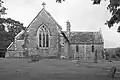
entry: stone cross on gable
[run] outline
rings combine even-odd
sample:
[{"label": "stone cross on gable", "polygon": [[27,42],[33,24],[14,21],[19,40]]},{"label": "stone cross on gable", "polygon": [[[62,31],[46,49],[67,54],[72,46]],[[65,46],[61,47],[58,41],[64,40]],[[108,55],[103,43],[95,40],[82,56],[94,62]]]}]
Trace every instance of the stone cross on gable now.
[{"label": "stone cross on gable", "polygon": [[44,2],[42,3],[43,7],[44,9],[46,4],[45,2]]}]

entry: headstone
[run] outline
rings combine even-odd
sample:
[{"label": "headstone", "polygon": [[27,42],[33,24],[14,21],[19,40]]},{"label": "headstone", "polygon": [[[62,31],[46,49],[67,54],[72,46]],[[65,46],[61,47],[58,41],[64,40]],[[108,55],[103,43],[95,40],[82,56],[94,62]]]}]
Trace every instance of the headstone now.
[{"label": "headstone", "polygon": [[31,55],[30,60],[29,58],[28,63],[33,62],[37,62],[41,59],[40,55]]},{"label": "headstone", "polygon": [[111,68],[109,72],[109,74],[113,79],[115,77],[116,69],[115,65],[114,67]]}]

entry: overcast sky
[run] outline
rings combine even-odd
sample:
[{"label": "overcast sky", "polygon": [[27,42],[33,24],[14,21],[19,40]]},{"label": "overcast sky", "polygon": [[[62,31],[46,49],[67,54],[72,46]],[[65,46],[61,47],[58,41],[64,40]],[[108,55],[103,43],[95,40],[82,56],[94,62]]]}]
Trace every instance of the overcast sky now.
[{"label": "overcast sky", "polygon": [[109,13],[106,8],[107,4],[107,2],[102,2],[102,4],[100,6],[96,5],[92,5],[92,4],[91,0],[67,0],[61,4],[56,3],[56,0],[2,0],[6,3],[3,4],[8,8],[7,12],[7,16],[5,17],[9,17],[11,18],[19,21],[25,24],[24,25],[24,26],[28,26],[29,24],[42,8],[43,6],[41,5],[44,1],[46,4],[45,8],[62,27],[63,30],[66,30],[66,22],[68,19],[71,23],[71,30],[74,31],[99,31],[101,27],[105,43],[105,47],[116,47],[120,46],[120,34],[117,33],[117,27],[114,27],[110,29],[105,25],[104,26],[105,21],[109,19],[110,17]]}]

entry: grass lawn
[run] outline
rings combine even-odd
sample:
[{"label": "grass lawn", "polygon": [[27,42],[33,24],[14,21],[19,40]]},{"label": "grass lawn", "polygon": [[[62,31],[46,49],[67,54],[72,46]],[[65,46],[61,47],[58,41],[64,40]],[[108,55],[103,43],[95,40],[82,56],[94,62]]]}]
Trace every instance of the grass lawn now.
[{"label": "grass lawn", "polygon": [[[76,64],[71,61],[65,60],[48,60],[46,59],[38,61],[40,62],[28,63],[28,60],[23,59],[25,60],[9,59],[1,59],[0,62],[0,80],[113,80],[111,77],[108,76],[108,71],[104,70],[100,68],[98,68],[86,67],[85,65],[81,64],[78,65],[80,66],[76,66]],[[120,80],[120,74],[115,74],[116,78],[114,80],[119,80]],[[89,64],[92,66],[96,66],[101,64],[96,63],[98,64]]]}]

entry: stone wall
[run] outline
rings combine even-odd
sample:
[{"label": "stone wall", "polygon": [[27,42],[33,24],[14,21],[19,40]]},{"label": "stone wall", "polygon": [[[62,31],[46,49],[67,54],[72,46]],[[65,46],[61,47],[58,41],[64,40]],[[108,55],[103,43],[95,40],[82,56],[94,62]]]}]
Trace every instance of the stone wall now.
[{"label": "stone wall", "polygon": [[56,23],[56,22],[53,21],[55,20],[52,20],[51,16],[43,9],[38,15],[36,18],[31,24],[28,29],[29,30],[29,34],[33,39],[30,40],[35,43],[31,45],[28,45],[33,47],[31,48],[36,48],[34,47],[38,45],[38,33],[37,35],[38,31],[38,30],[41,26],[42,25],[46,26],[48,29],[50,33],[49,42],[49,47],[47,48],[38,48],[38,54],[42,56],[53,56],[58,54],[59,52],[59,44],[60,38],[59,33],[60,35],[59,31],[60,33],[60,28],[59,27]]},{"label": "stone wall", "polygon": [[[93,60],[94,58],[95,53],[93,52],[92,51],[92,46],[93,44],[84,44],[86,45],[80,44],[71,44],[70,46],[71,52],[74,57],[74,58],[79,57],[80,59],[89,60]],[[101,51],[102,51],[104,47],[103,48],[103,44],[94,44],[94,51],[97,49],[98,51],[98,59],[102,59],[101,56],[102,58],[101,53],[102,55]],[[79,50],[80,51],[76,52],[76,45],[78,45],[79,49]]]},{"label": "stone wall", "polygon": [[6,57],[24,57],[23,53],[23,49],[22,46],[24,42],[23,40],[17,40],[11,45],[12,46],[8,48],[6,53],[5,56]]}]

